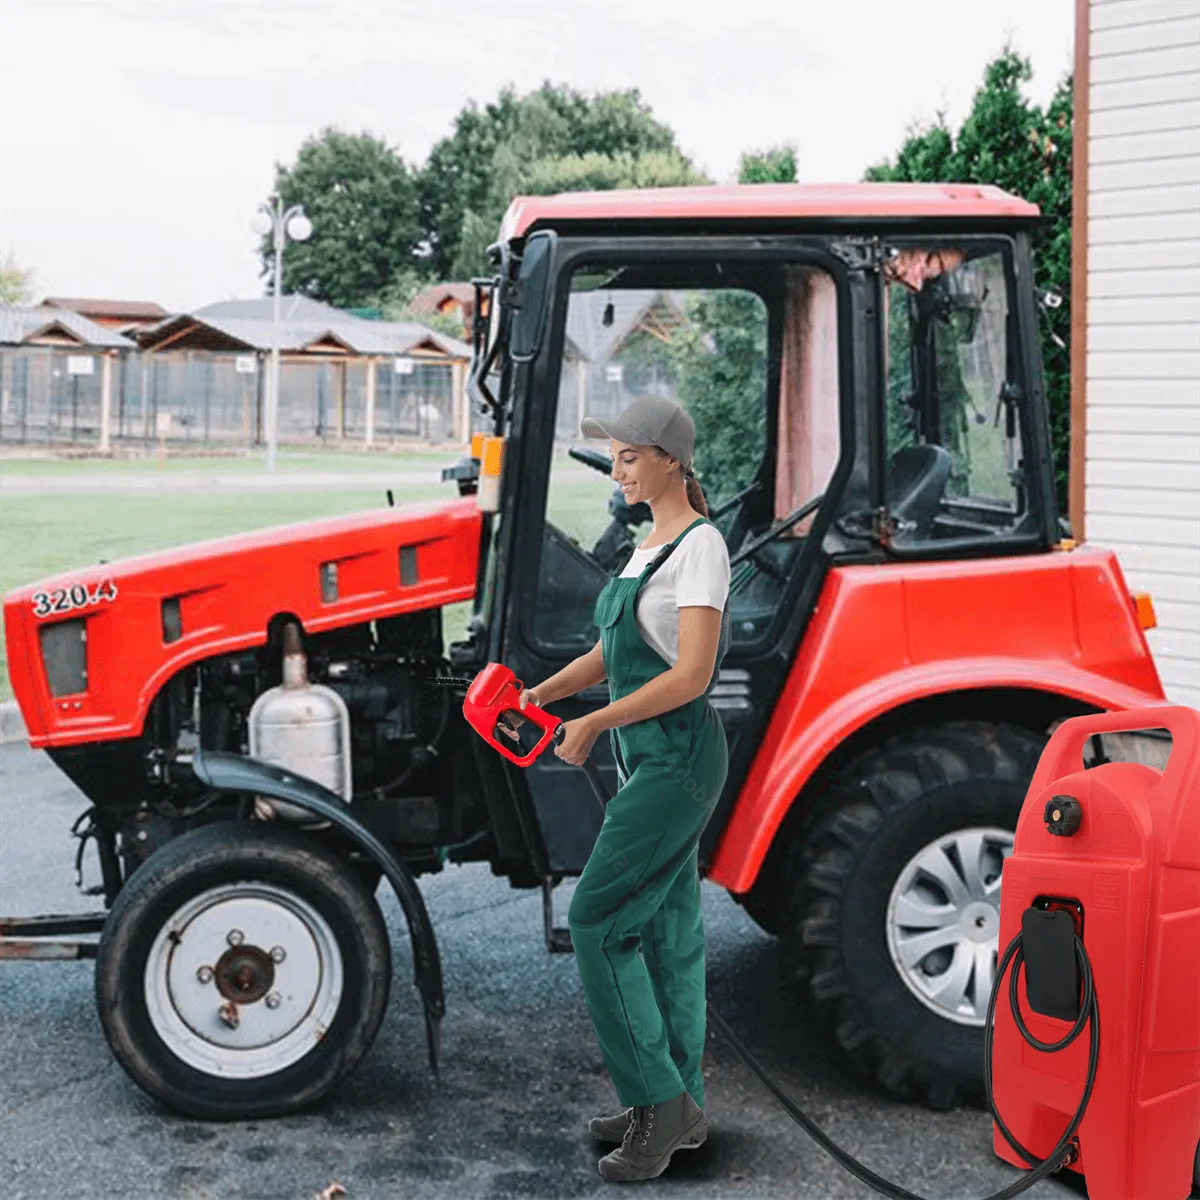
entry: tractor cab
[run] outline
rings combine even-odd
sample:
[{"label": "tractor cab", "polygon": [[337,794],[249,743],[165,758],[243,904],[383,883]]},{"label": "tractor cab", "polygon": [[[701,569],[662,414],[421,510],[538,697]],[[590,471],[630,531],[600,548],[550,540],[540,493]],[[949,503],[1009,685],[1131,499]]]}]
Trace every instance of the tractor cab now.
[{"label": "tractor cab", "polygon": [[[1029,239],[1037,208],[991,187],[863,184],[668,189],[517,199],[492,250],[499,273],[476,284],[481,294],[470,388],[506,442],[496,516],[485,516],[486,585],[477,596],[471,639],[479,661],[505,661],[527,682],[543,679],[599,640],[591,615],[597,594],[649,531],[649,505],[628,505],[612,479],[607,443],[580,437],[582,418],[613,416],[638,394],[666,395],[686,407],[696,424],[695,472],[731,555],[731,643],[711,700],[726,723],[731,753],[729,787],[700,847],[703,869],[783,690],[832,566],[1021,555],[1049,550],[1060,536],[1050,465]],[[551,754],[526,773],[555,867],[578,871],[586,860],[599,820],[585,779]],[[564,719],[608,701],[604,685],[561,703]],[[606,738],[592,752],[615,775]]]}]

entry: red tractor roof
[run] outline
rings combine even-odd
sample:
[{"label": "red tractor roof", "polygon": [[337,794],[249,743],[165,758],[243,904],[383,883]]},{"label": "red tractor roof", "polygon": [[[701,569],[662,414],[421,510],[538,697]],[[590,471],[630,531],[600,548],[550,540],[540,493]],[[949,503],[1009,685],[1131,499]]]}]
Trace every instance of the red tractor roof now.
[{"label": "red tractor roof", "polygon": [[547,196],[515,196],[501,225],[501,240],[520,237],[537,225],[552,225],[567,221],[724,220],[762,220],[796,218],[1033,218],[1039,216],[1039,207],[992,185],[964,184],[876,183],[832,183],[824,184],[768,184],[658,188],[566,193]]}]

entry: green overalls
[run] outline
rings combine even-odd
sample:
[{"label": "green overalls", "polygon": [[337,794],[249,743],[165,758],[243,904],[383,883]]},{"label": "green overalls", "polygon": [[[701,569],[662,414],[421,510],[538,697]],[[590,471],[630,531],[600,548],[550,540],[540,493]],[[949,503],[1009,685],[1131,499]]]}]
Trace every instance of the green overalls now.
[{"label": "green overalls", "polygon": [[[698,868],[698,842],[721,793],[728,769],[728,745],[722,721],[708,700],[707,691],[683,706],[609,731],[620,787],[608,804],[599,835],[572,897],[567,918],[580,975],[596,1036],[622,1106],[657,1104],[686,1091],[703,1108],[704,1084],[701,1066],[706,1024],[705,957]],[[610,697],[614,702],[669,668],[670,664],[646,643],[636,623],[634,605],[653,562],[634,578],[611,577],[597,599],[593,618],[599,629]],[[674,546],[705,517],[698,517],[669,544]],[[728,605],[722,637],[727,637]]]}]

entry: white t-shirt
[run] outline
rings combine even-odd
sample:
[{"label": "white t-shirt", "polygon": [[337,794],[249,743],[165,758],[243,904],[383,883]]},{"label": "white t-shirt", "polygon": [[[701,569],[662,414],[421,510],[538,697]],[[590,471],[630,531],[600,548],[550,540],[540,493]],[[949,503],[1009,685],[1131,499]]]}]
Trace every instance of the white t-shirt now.
[{"label": "white t-shirt", "polygon": [[[722,610],[729,592],[731,571],[728,553],[723,536],[713,524],[701,523],[688,531],[665,561],[642,587],[637,596],[635,615],[638,628],[646,642],[672,666],[678,658],[678,607],[701,605]],[[665,542],[646,549],[635,548],[620,577],[636,576],[662,551]]]}]

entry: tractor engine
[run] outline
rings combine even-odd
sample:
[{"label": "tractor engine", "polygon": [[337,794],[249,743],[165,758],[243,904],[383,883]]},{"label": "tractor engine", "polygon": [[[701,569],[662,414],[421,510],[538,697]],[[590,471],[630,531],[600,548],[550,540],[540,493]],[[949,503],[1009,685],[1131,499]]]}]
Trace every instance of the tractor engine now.
[{"label": "tractor engine", "polygon": [[[296,620],[285,617],[273,623],[263,647],[208,659],[174,677],[152,704],[145,732],[159,763],[137,809],[119,815],[120,847],[127,873],[159,846],[193,825],[215,816],[198,782],[171,764],[176,752],[193,746],[256,757],[318,782],[351,803],[377,834],[403,847],[417,869],[440,869],[435,849],[478,832],[487,811],[474,783],[447,743],[462,736],[461,694],[431,681],[448,669],[442,654],[440,610],[401,615],[304,637]],[[254,797],[255,815],[315,829],[328,825],[295,806],[274,798]]]}]

